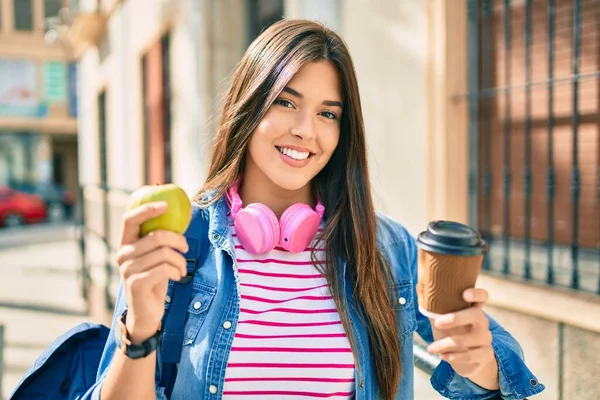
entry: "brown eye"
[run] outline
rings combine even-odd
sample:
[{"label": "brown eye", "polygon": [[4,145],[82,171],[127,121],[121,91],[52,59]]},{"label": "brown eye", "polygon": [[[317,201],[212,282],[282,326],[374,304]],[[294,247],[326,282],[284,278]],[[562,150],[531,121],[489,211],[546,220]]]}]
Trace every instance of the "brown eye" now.
[{"label": "brown eye", "polygon": [[322,115],[328,119],[335,120],[339,119],[337,117],[334,113],[327,111],[324,112],[322,112],[321,115]]},{"label": "brown eye", "polygon": [[275,104],[282,106],[286,108],[293,108],[293,104],[289,101],[285,99],[278,99],[274,101],[274,105]]}]

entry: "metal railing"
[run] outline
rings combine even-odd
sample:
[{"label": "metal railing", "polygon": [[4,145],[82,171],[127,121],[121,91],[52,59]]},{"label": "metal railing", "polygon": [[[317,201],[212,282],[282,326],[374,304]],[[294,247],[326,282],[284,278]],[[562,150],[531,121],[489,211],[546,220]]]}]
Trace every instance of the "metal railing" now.
[{"label": "metal railing", "polygon": [[[111,228],[110,221],[110,206],[108,198],[110,192],[118,192],[130,195],[134,190],[118,188],[100,184],[87,184],[79,187],[79,212],[77,220],[78,230],[79,231],[78,240],[81,258],[81,293],[84,300],[88,301],[89,297],[89,289],[91,282],[90,266],[91,262],[88,258],[86,239],[90,234],[97,239],[101,240],[105,248],[104,266],[105,278],[105,284],[104,291],[106,302],[105,306],[107,310],[112,310],[114,307],[112,296],[110,291],[113,272],[112,256],[116,250],[111,243],[110,232]],[[85,189],[95,189],[102,192],[102,233],[88,226],[86,216],[86,204]]]},{"label": "metal railing", "polygon": [[417,343],[413,344],[414,359],[414,363],[415,367],[429,375],[432,375],[435,369],[440,362],[440,358],[428,352],[425,347]]},{"label": "metal railing", "polygon": [[572,288],[576,290],[600,294],[600,161],[592,137],[600,137],[600,103],[596,99],[600,93],[600,2],[576,0],[550,0],[542,3],[531,0],[468,0],[468,93],[458,97],[468,102],[470,146],[470,223],[480,229],[490,245],[490,253],[484,262],[484,270]]}]

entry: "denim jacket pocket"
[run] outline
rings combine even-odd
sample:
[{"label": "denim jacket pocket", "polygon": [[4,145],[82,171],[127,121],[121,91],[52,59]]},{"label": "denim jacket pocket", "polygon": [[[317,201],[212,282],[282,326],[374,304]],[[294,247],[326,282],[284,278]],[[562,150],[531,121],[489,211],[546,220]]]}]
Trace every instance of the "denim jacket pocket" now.
[{"label": "denim jacket pocket", "polygon": [[414,289],[412,281],[404,281],[398,282],[393,285],[393,306],[398,320],[400,336],[403,338],[413,333],[416,328],[415,301],[415,297],[413,294]]},{"label": "denim jacket pocket", "polygon": [[[183,346],[193,343],[206,317],[207,312],[216,293],[216,289],[212,287],[199,283],[193,281],[192,285],[193,285],[191,298],[187,308],[187,319],[184,331],[184,339]],[[173,290],[173,283],[169,281],[169,285],[165,302],[165,312],[171,307],[171,297]]]}]

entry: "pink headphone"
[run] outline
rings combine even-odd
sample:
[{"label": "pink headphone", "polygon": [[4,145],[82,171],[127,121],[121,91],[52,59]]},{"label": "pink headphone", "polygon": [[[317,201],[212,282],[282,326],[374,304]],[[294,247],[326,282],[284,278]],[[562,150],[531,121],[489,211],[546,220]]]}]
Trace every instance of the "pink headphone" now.
[{"label": "pink headphone", "polygon": [[238,238],[245,250],[253,254],[261,254],[271,250],[278,244],[287,251],[297,253],[306,249],[315,236],[323,217],[325,208],[319,200],[314,210],[306,204],[296,203],[286,209],[279,221],[271,209],[260,203],[252,203],[242,209],[242,201],[238,193],[240,182],[239,178],[226,194],[226,199],[231,211]]}]

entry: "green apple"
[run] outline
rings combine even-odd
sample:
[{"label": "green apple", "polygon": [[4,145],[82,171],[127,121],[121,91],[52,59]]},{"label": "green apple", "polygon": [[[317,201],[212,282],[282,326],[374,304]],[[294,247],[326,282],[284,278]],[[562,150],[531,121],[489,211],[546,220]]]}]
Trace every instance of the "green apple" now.
[{"label": "green apple", "polygon": [[167,203],[167,209],[162,215],[144,222],[140,228],[140,236],[142,237],[155,230],[167,230],[182,234],[186,231],[190,223],[192,214],[192,205],[187,195],[183,189],[174,184],[164,184],[162,185],[150,185],[144,186],[135,191],[131,196],[130,209],[135,208],[147,203],[154,202],[163,202]]}]

